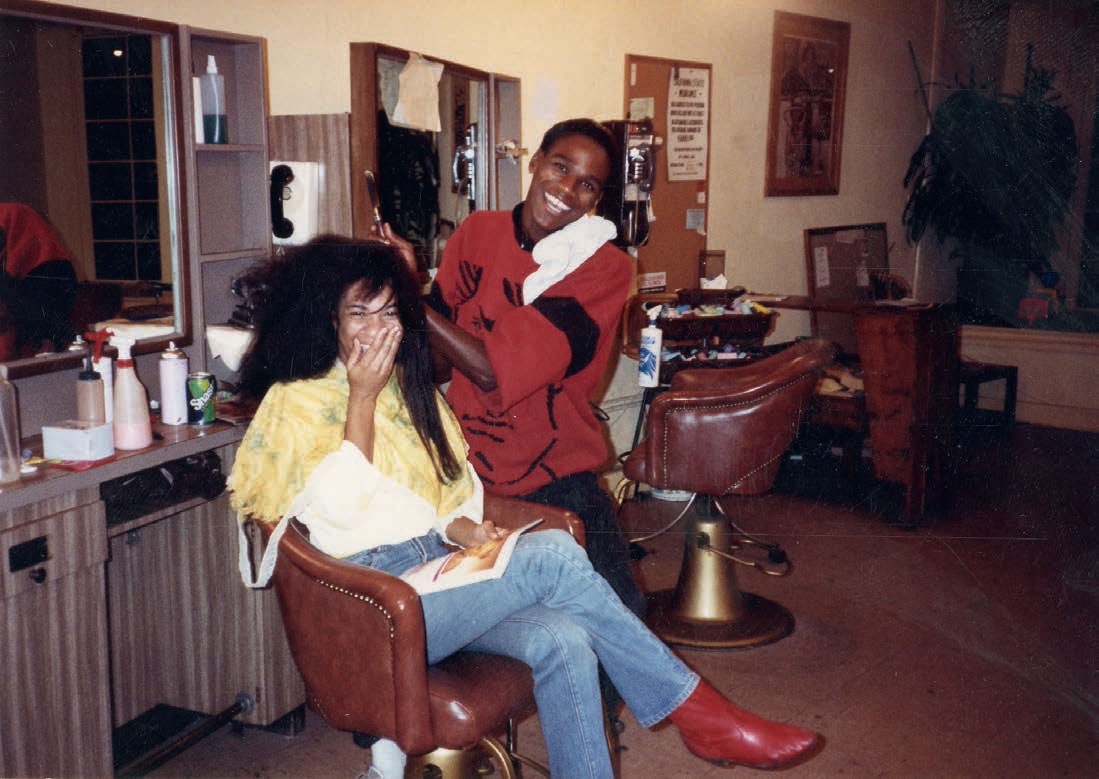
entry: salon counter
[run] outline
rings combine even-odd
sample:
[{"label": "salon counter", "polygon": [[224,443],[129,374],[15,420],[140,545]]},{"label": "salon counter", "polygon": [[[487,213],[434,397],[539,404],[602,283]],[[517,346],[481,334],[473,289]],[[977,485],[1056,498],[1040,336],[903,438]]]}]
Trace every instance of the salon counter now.
[{"label": "salon counter", "polygon": [[[209,715],[226,710],[242,692],[254,700],[254,708],[236,720],[291,731],[300,728],[306,694],[288,649],[273,591],[245,589],[237,571],[237,527],[226,496],[189,498],[110,526],[99,488],[103,482],[203,452],[215,451],[228,474],[245,427],[218,422],[208,426],[154,426],[160,439],[144,450],[117,453],[113,461],[79,472],[47,466],[0,490],[0,672],[4,681],[0,701],[0,775],[108,776],[116,772],[112,732],[160,703]],[[37,441],[24,442],[36,453]]]}]

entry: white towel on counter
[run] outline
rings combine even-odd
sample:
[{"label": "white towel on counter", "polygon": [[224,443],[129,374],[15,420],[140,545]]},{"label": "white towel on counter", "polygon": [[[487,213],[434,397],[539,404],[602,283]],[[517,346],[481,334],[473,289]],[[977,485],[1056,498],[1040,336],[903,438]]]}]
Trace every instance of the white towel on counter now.
[{"label": "white towel on counter", "polygon": [[206,336],[211,354],[214,358],[220,358],[229,369],[234,372],[238,370],[245,354],[250,346],[254,335],[252,330],[226,325],[211,325],[206,327]]}]

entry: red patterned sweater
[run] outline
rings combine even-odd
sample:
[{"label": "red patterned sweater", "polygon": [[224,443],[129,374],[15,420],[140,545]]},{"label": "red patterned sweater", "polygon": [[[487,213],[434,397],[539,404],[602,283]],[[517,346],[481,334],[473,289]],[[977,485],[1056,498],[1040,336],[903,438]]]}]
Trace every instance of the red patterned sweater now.
[{"label": "red patterned sweater", "polygon": [[477,212],[469,216],[448,241],[435,280],[435,302],[454,323],[483,341],[498,384],[494,392],[484,393],[455,369],[446,397],[458,417],[471,450],[470,459],[488,490],[501,495],[523,495],[561,477],[593,468],[607,460],[606,444],[589,402],[606,365],[633,272],[631,258],[608,242],[566,277],[548,288],[532,304],[523,304],[522,281],[538,267],[530,252],[519,247],[511,212]]}]

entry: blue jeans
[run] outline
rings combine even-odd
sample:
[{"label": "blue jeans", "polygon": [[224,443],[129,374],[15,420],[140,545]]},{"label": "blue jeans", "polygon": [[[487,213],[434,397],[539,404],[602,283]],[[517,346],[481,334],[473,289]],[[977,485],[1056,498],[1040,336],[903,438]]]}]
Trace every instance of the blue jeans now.
[{"label": "blue jeans", "polygon": [[526,501],[568,510],[579,516],[585,528],[586,546],[593,568],[605,578],[626,606],[641,618],[645,617],[646,601],[630,567],[629,544],[622,532],[618,523],[616,506],[612,497],[599,483],[595,472],[586,471],[559,478],[540,488],[518,498]]},{"label": "blue jeans", "polygon": [[[512,657],[527,663],[533,670],[535,697],[552,774],[561,777],[612,777],[603,731],[603,713],[596,670],[600,661],[639,723],[647,728],[665,718],[687,698],[697,684],[698,677],[620,601],[604,578],[594,571],[583,548],[562,530],[528,532],[520,540],[502,578],[421,596],[429,662],[434,663],[459,650],[468,649]],[[375,548],[346,559],[396,575],[418,562],[439,556],[447,551],[435,532],[399,544]]]}]

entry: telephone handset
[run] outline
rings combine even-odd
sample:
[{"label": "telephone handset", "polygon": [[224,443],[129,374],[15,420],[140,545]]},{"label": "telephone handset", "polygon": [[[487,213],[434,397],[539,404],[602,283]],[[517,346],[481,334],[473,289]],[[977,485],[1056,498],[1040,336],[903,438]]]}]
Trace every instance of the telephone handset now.
[{"label": "telephone handset", "polygon": [[655,170],[653,148],[651,134],[634,134],[627,142],[627,166],[624,198],[626,202],[625,213],[625,238],[634,246],[641,246],[648,242],[649,231],[648,208]]},{"label": "telephone handset", "polygon": [[[651,152],[651,145],[633,144],[627,151],[627,194],[626,199],[631,200],[641,199],[635,195],[651,193],[655,171],[654,162],[654,156]],[[631,197],[631,187],[635,188],[633,192],[635,196]]]},{"label": "telephone handset", "polygon": [[294,172],[288,165],[283,164],[274,166],[270,174],[270,210],[273,236],[280,239],[288,239],[294,232],[293,222],[284,216],[284,200],[288,199],[289,184],[294,180]]}]

